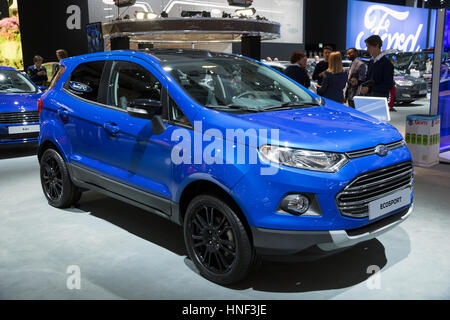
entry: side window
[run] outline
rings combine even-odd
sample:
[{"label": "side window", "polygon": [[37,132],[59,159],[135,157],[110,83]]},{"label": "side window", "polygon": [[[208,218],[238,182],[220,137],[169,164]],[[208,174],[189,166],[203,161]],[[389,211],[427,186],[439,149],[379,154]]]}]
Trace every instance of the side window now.
[{"label": "side window", "polygon": [[98,95],[100,84],[102,74],[105,62],[103,61],[95,61],[81,64],[75,68],[65,85],[65,89],[74,94],[78,96],[91,101],[97,102]]},{"label": "side window", "polygon": [[162,86],[158,79],[149,71],[145,68],[135,63],[123,61],[119,61],[115,63],[113,71],[111,75],[108,98],[108,104],[122,109],[126,109],[128,102],[138,99],[149,99],[161,101],[161,92]]},{"label": "side window", "polygon": [[192,125],[187,117],[186,117],[182,111],[173,99],[169,96],[169,104],[170,116],[170,120],[176,124],[179,124],[185,126],[192,126]]}]

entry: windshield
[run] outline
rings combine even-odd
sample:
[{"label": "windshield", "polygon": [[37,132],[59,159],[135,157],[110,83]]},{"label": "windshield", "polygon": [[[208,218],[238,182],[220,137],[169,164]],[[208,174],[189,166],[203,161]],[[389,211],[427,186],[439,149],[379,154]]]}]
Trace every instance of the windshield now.
[{"label": "windshield", "polygon": [[427,70],[427,64],[432,63],[433,57],[433,52],[419,52],[415,53],[409,52],[404,53],[398,53],[385,55],[388,59],[392,59],[393,64],[396,69],[405,70],[415,69],[421,71],[426,71],[431,72],[431,68]]},{"label": "windshield", "polygon": [[288,79],[267,67],[247,59],[227,55],[192,59],[188,58],[179,59],[175,61],[169,60],[162,63],[163,67],[186,92],[201,105],[227,112],[238,113],[261,112],[278,107],[283,108],[294,108],[307,105],[316,105],[313,97],[306,91]]},{"label": "windshield", "polygon": [[0,70],[0,93],[37,93],[38,91],[36,87],[23,75],[19,72],[14,70]]}]

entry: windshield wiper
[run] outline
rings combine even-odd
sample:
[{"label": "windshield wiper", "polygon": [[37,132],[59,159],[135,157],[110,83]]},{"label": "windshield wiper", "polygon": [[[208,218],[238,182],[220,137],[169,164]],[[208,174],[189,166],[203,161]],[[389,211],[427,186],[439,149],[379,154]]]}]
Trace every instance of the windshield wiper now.
[{"label": "windshield wiper", "polygon": [[304,102],[288,102],[281,104],[281,105],[264,108],[263,111],[276,110],[286,110],[298,108],[304,108],[316,106],[320,106],[320,104],[313,102],[308,103]]},{"label": "windshield wiper", "polygon": [[236,105],[231,104],[222,106],[212,105],[206,105],[207,108],[214,109],[230,109],[246,111],[251,112],[258,112],[261,110],[246,108],[247,107]]}]

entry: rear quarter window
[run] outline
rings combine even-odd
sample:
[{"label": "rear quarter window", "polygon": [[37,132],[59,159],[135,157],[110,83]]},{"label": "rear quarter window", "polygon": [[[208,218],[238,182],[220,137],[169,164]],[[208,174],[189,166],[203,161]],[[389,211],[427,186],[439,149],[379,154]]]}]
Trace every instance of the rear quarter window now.
[{"label": "rear quarter window", "polygon": [[105,65],[105,61],[95,61],[79,64],[74,70],[65,84],[64,88],[69,92],[84,99],[89,100],[94,102],[98,102],[98,96],[102,74]]}]

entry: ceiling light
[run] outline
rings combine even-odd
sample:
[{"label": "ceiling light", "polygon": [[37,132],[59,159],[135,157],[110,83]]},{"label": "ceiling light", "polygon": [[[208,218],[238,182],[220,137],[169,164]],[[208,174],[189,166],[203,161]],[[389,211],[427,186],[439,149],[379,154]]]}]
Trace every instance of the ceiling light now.
[{"label": "ceiling light", "polygon": [[219,18],[222,17],[222,12],[218,9],[212,9],[211,12],[211,17],[215,18]]},{"label": "ceiling light", "polygon": [[158,17],[158,15],[156,13],[152,12],[145,12],[139,11],[137,12],[136,13],[136,19],[140,20],[149,19],[154,19]]},{"label": "ceiling light", "polygon": [[136,12],[136,17],[138,20],[142,20],[146,18],[145,17],[146,13],[144,12]]},{"label": "ceiling light", "polygon": [[245,9],[241,9],[235,10],[235,15],[241,17],[248,17],[253,16],[256,12],[257,11],[253,8],[249,8]]}]

